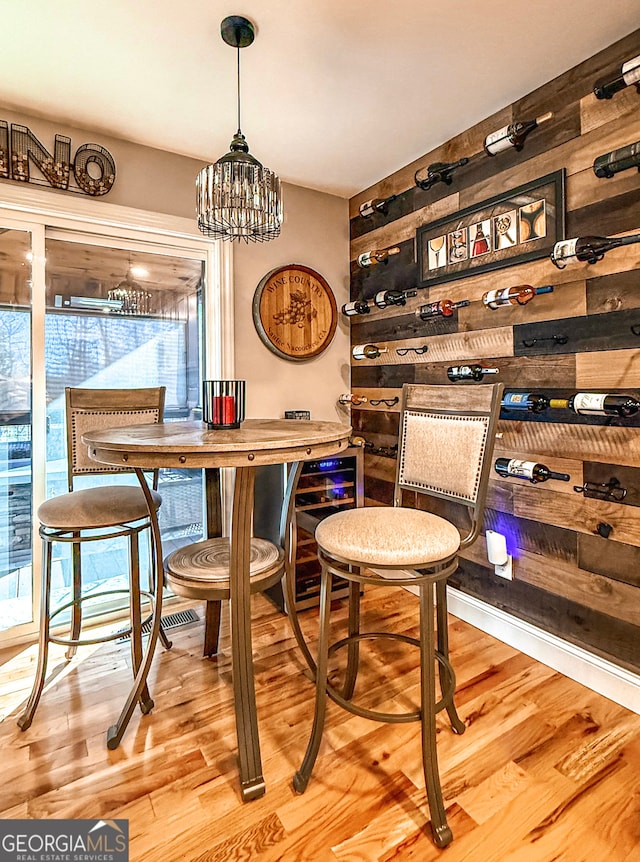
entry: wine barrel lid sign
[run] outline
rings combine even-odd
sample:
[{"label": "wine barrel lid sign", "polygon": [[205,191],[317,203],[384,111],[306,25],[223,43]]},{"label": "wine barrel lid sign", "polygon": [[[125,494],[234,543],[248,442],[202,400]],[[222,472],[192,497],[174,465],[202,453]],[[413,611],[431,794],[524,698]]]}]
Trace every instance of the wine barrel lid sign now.
[{"label": "wine barrel lid sign", "polygon": [[270,271],[260,282],[255,292],[253,302],[253,317],[257,332],[265,345],[278,356],[290,360],[298,361],[312,358],[323,352],[332,341],[337,326],[337,308],[334,295],[326,280],[317,272],[305,265],[289,264]]}]

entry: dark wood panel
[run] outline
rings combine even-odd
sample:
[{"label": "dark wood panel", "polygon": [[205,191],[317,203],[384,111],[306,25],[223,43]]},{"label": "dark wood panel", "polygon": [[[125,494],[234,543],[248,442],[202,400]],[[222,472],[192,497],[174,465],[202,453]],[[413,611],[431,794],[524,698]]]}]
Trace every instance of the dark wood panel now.
[{"label": "dark wood panel", "polygon": [[509,550],[512,554],[514,549],[520,549],[547,556],[553,559],[576,563],[578,550],[578,535],[573,531],[536,521],[513,516],[508,513],[487,508],[485,512],[484,525],[485,529],[491,529],[500,532],[506,536]]},{"label": "dark wood panel", "polygon": [[[400,253],[389,258],[384,262],[365,268],[358,266],[354,259],[351,263],[351,287],[350,294],[351,300],[362,299],[372,299],[379,290],[405,290],[417,287],[418,277],[418,271],[414,253],[415,241],[411,239],[398,243],[392,243],[400,248]],[[371,249],[378,247],[372,244]]]},{"label": "dark wood panel", "polygon": [[[566,222],[566,233],[568,237],[572,237],[588,235],[608,236],[627,231],[637,230],[640,226],[639,208],[640,200],[640,187],[613,197],[593,203],[578,210],[567,213]],[[616,255],[616,249],[607,253],[612,256]],[[594,175],[594,181],[598,181]]]},{"label": "dark wood panel", "polygon": [[[611,416],[591,416],[576,414],[572,410],[552,408],[538,414],[526,412],[501,410],[500,419],[539,423],[561,423],[565,425],[581,425],[636,428],[640,427],[640,413],[628,418],[622,418]],[[576,389],[563,388],[551,389],[553,388],[536,387],[534,392],[556,399],[567,399],[575,393]],[[628,388],[624,390],[619,390],[640,399],[640,390]],[[512,392],[523,391],[534,391],[514,387],[507,390]],[[596,392],[604,390],[596,388]],[[610,392],[617,392],[613,388]]]},{"label": "dark wood panel", "polygon": [[499,609],[580,646],[585,647],[613,662],[632,669],[637,673],[640,668],[640,628],[597,612],[523,582],[505,580],[496,576],[492,570],[464,560],[449,582],[458,589],[476,597]]},{"label": "dark wood panel", "polygon": [[401,307],[396,307],[398,313],[393,316],[369,318],[368,314],[352,318],[352,344],[361,344],[380,341],[392,341],[415,337],[427,337],[452,333],[458,331],[458,322],[457,311],[450,317],[444,317],[440,316],[424,321],[419,318],[413,313],[402,313]]},{"label": "dark wood panel", "polygon": [[578,538],[578,565],[583,569],[632,585],[640,587],[640,547],[624,544],[616,545],[614,554],[610,541],[599,536],[580,534]]},{"label": "dark wood panel", "polygon": [[588,315],[616,311],[626,308],[640,308],[640,273],[637,269],[624,272],[586,279],[587,311]]},{"label": "dark wood panel", "polygon": [[[640,347],[640,337],[634,334],[631,327],[640,325],[640,313],[634,308],[611,312],[607,314],[588,315],[549,321],[541,321],[529,324],[518,324],[514,326],[514,355],[532,355],[549,354],[553,355]],[[567,338],[567,342],[563,344],[554,342],[555,337]]]},{"label": "dark wood panel", "polygon": [[561,110],[564,105],[577,101],[591,93],[595,81],[611,73],[616,73],[622,62],[635,56],[640,52],[640,31],[635,31],[627,36],[538,88],[514,103],[514,116],[535,116],[546,110]]},{"label": "dark wood panel", "polygon": [[[488,368],[492,367],[499,368],[499,374],[487,376],[478,385],[494,382],[501,382],[511,389],[524,386],[530,386],[532,391],[544,387],[575,385],[576,368],[574,355],[556,357],[509,357],[483,358],[478,364]],[[416,366],[415,383],[448,383],[447,370],[453,364],[470,364],[466,359],[464,362],[427,363]]]},{"label": "dark wood panel", "polygon": [[352,412],[352,424],[353,432],[365,436],[373,434],[381,434],[388,435],[394,438],[396,443],[399,431],[399,420],[400,414],[396,412],[375,410],[377,411],[371,411],[354,409]]},{"label": "dark wood panel", "polygon": [[361,387],[371,387],[394,388],[400,387],[405,383],[415,383],[415,365],[403,364],[405,365],[386,365],[352,366],[351,373],[352,388]]},{"label": "dark wood panel", "polygon": [[393,505],[394,487],[394,483],[381,480],[370,476],[365,473],[364,480],[364,491],[365,497],[375,500],[379,503],[390,506]]},{"label": "dark wood panel", "polygon": [[[640,468],[616,465],[590,461],[584,461],[584,481],[597,484],[609,483],[611,478],[616,478],[619,482],[621,487],[627,489],[627,494],[620,504],[623,505],[640,506]],[[585,496],[597,496],[590,492]]]}]

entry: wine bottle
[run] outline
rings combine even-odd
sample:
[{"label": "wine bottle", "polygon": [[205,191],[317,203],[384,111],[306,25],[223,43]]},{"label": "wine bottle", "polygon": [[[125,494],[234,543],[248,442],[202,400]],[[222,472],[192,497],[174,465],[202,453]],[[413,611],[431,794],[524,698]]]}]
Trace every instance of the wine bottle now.
[{"label": "wine bottle", "polygon": [[478,364],[455,366],[448,368],[447,373],[449,380],[454,381],[467,380],[482,381],[484,374],[498,374],[500,369],[491,367],[484,367]]},{"label": "wine bottle", "polygon": [[619,72],[616,76],[601,79],[595,83],[593,90],[595,96],[599,99],[610,99],[619,91],[633,84],[637,85],[640,93],[640,54],[622,64]]},{"label": "wine bottle", "polygon": [[568,399],[551,399],[550,406],[554,408],[562,408],[569,409],[580,415],[591,415],[614,416],[625,418],[636,414],[640,408],[640,402],[633,396],[624,394],[620,395],[615,395],[607,393],[585,393],[581,392],[575,394]]},{"label": "wine bottle", "polygon": [[618,237],[587,236],[558,241],[554,246],[551,253],[551,259],[555,266],[562,270],[568,263],[582,261],[591,264],[595,263],[603,258],[606,252],[612,249],[640,242],[640,234],[631,234],[626,236]]},{"label": "wine bottle", "polygon": [[400,248],[396,246],[391,248],[370,250],[359,255],[357,259],[358,266],[365,268],[379,263],[387,261],[390,256],[400,253]]},{"label": "wine bottle", "polygon": [[423,320],[439,316],[451,317],[456,309],[469,306],[470,300],[462,300],[455,303],[448,299],[444,299],[424,305],[415,311],[416,316]]},{"label": "wine bottle", "polygon": [[419,169],[414,176],[414,180],[416,185],[423,190],[427,190],[437,183],[442,182],[450,186],[453,180],[452,175],[458,168],[465,166],[469,162],[469,158],[464,157],[453,163],[436,162],[431,164],[427,167],[427,173],[424,179],[417,178],[423,169]]},{"label": "wine bottle", "polygon": [[352,316],[366,314],[370,313],[370,306],[367,300],[355,300],[357,301],[350,302],[343,305],[341,310],[344,315],[348,316]]},{"label": "wine bottle", "polygon": [[638,141],[597,157],[594,161],[593,168],[595,175],[600,178],[611,178],[617,173],[635,167],[640,171],[640,141]]},{"label": "wine bottle", "polygon": [[551,406],[550,399],[543,395],[535,393],[524,393],[506,392],[501,403],[502,408],[506,410],[521,411],[540,413],[547,409]]},{"label": "wine bottle", "polygon": [[512,123],[490,134],[485,138],[484,145],[484,149],[489,156],[493,156],[512,147],[519,151],[523,148],[526,137],[535,129],[540,125],[552,119],[554,116],[553,112],[548,112],[532,120]]},{"label": "wine bottle", "polygon": [[365,359],[374,359],[378,357],[382,354],[388,352],[388,348],[381,348],[373,344],[367,344],[363,345],[355,345],[352,349],[352,357],[357,360]]},{"label": "wine bottle", "polygon": [[338,403],[342,405],[349,405],[358,406],[368,401],[367,397],[365,396],[352,393],[345,393],[340,395],[338,399]]},{"label": "wine bottle", "polygon": [[380,291],[375,295],[374,300],[375,305],[379,308],[385,308],[393,305],[404,306],[408,297],[413,297],[417,295],[417,289],[410,289],[405,291],[395,290],[386,290]]},{"label": "wine bottle", "polygon": [[521,285],[512,287],[489,291],[484,294],[481,301],[489,308],[493,310],[503,306],[512,305],[524,305],[532,300],[535,295],[553,292],[554,289],[552,285],[547,285],[535,288],[529,285]]},{"label": "wine bottle", "polygon": [[544,464],[524,460],[503,458],[497,458],[495,462],[494,467],[497,473],[504,477],[515,477],[529,480],[532,483],[538,483],[553,479],[561,481],[570,481],[570,474],[562,473],[552,471]]},{"label": "wine bottle", "polygon": [[360,205],[359,210],[360,215],[364,218],[370,217],[377,212],[387,215],[389,206],[392,201],[398,197],[394,194],[384,199],[376,198],[365,202]]}]

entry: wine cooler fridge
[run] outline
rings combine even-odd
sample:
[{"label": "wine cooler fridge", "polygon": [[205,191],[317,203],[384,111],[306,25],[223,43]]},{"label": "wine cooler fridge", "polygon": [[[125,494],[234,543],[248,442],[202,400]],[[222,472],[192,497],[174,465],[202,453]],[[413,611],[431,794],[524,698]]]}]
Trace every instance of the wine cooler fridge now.
[{"label": "wine cooler fridge", "polygon": [[[296,611],[319,605],[320,565],[317,558],[317,547],[314,537],[316,527],[322,519],[341,510],[363,506],[363,448],[350,446],[344,453],[318,460],[304,462],[296,494],[295,512],[296,528],[295,601]],[[281,610],[285,609],[283,586],[279,583],[265,592]],[[335,577],[332,587],[332,597],[336,599],[347,597],[349,585],[341,579]]]}]

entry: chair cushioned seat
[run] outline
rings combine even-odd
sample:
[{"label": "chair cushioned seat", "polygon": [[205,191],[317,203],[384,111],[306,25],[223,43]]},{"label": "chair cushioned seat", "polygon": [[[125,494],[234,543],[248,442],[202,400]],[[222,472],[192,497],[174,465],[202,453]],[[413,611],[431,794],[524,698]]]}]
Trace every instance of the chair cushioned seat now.
[{"label": "chair cushioned seat", "polygon": [[460,535],[456,527],[446,520],[428,512],[400,507],[366,507],[339,512],[321,521],[317,527],[315,537],[319,546],[330,554],[345,560],[375,566],[418,567],[446,559],[458,551],[460,543]]},{"label": "chair cushioned seat", "polygon": [[[105,486],[75,491],[54,497],[41,504],[37,513],[39,521],[43,526],[54,529],[85,529],[110,527],[135,521],[148,516],[147,504],[141,487],[123,485]],[[156,492],[151,491],[156,511],[160,506],[163,498]]]},{"label": "chair cushioned seat", "polygon": [[[165,562],[165,570],[170,581],[177,584],[181,581],[194,581],[214,587],[218,584],[224,588],[229,579],[230,547],[229,538],[213,538],[184,546],[172,553]],[[259,538],[252,538],[250,553],[250,578],[255,577],[283,563],[284,554],[281,548],[267,540]]]}]

